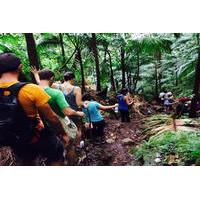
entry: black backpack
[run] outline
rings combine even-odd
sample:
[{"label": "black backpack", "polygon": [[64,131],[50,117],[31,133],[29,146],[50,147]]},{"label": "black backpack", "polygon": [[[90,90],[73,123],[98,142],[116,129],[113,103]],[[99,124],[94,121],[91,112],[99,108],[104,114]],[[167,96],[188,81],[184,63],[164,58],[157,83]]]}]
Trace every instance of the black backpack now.
[{"label": "black backpack", "polygon": [[37,120],[33,120],[28,117],[20,104],[18,100],[18,94],[21,88],[27,84],[28,83],[25,83],[19,82],[7,88],[0,88],[0,145],[9,145],[10,143],[17,142],[28,143],[32,138],[34,134],[34,129],[37,124]]}]

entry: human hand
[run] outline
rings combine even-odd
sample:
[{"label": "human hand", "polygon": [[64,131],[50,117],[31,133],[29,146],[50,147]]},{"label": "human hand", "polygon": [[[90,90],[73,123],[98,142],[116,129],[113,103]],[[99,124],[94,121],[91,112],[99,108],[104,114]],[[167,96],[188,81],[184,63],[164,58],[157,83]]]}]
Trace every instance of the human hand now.
[{"label": "human hand", "polygon": [[31,66],[31,72],[34,74],[38,74],[38,71],[36,67],[35,66]]},{"label": "human hand", "polygon": [[89,102],[87,101],[83,103],[83,107],[86,108],[88,108]]},{"label": "human hand", "polygon": [[85,113],[84,115],[84,112],[78,111],[76,112],[78,116],[83,117],[84,117]]},{"label": "human hand", "polygon": [[130,105],[132,105],[134,103],[133,99],[129,104]]},{"label": "human hand", "polygon": [[116,103],[114,106],[114,107],[118,107],[120,105]]}]

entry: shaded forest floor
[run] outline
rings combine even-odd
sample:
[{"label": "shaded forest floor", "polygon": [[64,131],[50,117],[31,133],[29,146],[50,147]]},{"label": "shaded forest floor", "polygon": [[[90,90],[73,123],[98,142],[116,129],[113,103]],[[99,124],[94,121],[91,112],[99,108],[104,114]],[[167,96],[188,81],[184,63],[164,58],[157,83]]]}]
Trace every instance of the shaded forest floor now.
[{"label": "shaded forest floor", "polygon": [[106,144],[95,144],[86,140],[86,144],[85,149],[79,160],[79,165],[84,166],[118,166],[131,165],[134,160],[134,156],[131,152],[133,145],[136,145],[140,143],[142,137],[141,133],[142,127],[142,123],[141,118],[137,117],[138,118],[132,118],[130,123],[123,123],[119,120],[113,119],[106,119],[107,124],[105,130]]}]

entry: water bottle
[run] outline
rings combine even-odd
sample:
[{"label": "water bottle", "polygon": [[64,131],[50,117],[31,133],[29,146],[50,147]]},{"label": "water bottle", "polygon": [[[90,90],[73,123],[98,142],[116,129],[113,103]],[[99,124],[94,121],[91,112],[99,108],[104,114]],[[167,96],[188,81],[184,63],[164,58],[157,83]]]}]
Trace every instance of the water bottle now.
[{"label": "water bottle", "polygon": [[114,112],[117,113],[118,113],[118,107],[115,107]]}]

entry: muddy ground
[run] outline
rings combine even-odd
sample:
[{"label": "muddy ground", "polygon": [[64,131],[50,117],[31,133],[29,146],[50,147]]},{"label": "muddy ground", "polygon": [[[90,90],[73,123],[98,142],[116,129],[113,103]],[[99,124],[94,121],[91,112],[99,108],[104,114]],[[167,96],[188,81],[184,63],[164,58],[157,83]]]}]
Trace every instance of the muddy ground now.
[{"label": "muddy ground", "polygon": [[[72,165],[85,166],[119,166],[132,165],[134,160],[134,156],[131,152],[134,145],[141,143],[142,138],[142,134],[143,122],[142,118],[137,116],[131,116],[131,123],[121,123],[119,119],[110,119],[110,115],[104,118],[106,123],[105,130],[105,136],[106,142],[103,144],[96,144],[90,140],[86,139],[85,142],[85,147],[79,152],[78,161]],[[12,151],[9,147],[4,147],[0,149],[0,165],[21,165],[21,161],[16,158]],[[45,159],[40,158],[35,160],[32,165],[43,165]]]},{"label": "muddy ground", "polygon": [[112,119],[106,119],[105,135],[106,139],[106,144],[96,144],[93,142],[86,140],[85,148],[81,155],[79,159],[79,164],[77,165],[84,166],[119,166],[132,165],[134,159],[134,155],[130,153],[133,147],[141,142],[142,134],[141,136],[143,122],[141,118],[137,117],[137,118],[133,117],[130,123],[121,123],[120,120]]}]

